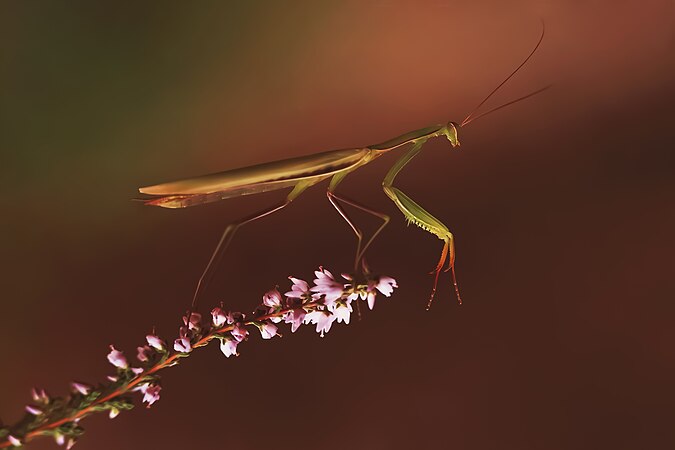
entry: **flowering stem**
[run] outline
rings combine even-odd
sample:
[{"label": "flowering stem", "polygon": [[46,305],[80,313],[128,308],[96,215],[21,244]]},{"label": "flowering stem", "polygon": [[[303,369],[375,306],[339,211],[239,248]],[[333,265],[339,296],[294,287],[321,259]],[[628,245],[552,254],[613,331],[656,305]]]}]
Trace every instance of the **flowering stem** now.
[{"label": "flowering stem", "polygon": [[[74,414],[43,425],[28,433],[27,433],[22,442],[27,442],[45,433],[45,431],[51,430],[69,422],[73,422],[93,412],[95,407],[105,403],[129,392],[146,378],[150,375],[170,366],[180,358],[189,356],[189,353],[182,353],[176,352],[147,370],[131,379],[129,382],[107,395],[95,401],[89,406],[78,411]],[[213,328],[209,333],[193,344],[193,348],[206,346],[212,340],[223,333],[234,330],[234,325],[229,325],[218,328]],[[250,326],[272,318],[281,317],[294,309],[292,308],[285,308],[277,312],[264,315],[259,317],[255,320],[245,322],[245,325]],[[308,309],[313,308],[320,304],[319,302],[310,302],[303,305],[303,307]],[[8,439],[0,443],[0,448],[6,448],[13,445]]]},{"label": "flowering stem", "polygon": [[189,356],[193,349],[206,346],[214,339],[220,339],[220,349],[227,357],[237,355],[237,345],[246,339],[249,334],[245,327],[255,326],[265,340],[278,335],[275,323],[283,321],[290,323],[292,333],[303,323],[316,325],[316,329],[322,336],[328,331],[334,321],[349,323],[349,316],[352,311],[351,302],[355,300],[366,300],[371,310],[378,291],[388,297],[397,283],[392,278],[368,276],[366,280],[355,281],[356,276],[342,275],[349,282],[345,284],[338,283],[331,273],[320,267],[311,289],[307,282],[292,277],[292,290],[286,293],[286,299],[275,289],[265,294],[262,303],[248,319],[241,313],[226,313],[220,308],[214,308],[211,312],[214,321],[202,328],[201,314],[190,312],[183,320],[184,326],[180,328],[179,338],[175,340],[172,352],[161,339],[153,335],[146,336],[148,345],[138,348],[138,359],[143,367],[131,368],[123,354],[112,346],[108,358],[109,362],[118,368],[117,375],[108,377],[110,384],[101,384],[96,389],[83,383],[72,382],[73,395],[66,399],[49,397],[44,390],[33,390],[33,398],[40,406],[30,405],[26,406],[27,415],[12,427],[0,427],[0,448],[19,447],[39,436],[53,436],[58,444],[70,449],[84,431],[78,423],[81,419],[95,412],[109,411],[111,419],[123,409],[131,409],[134,405],[126,394],[137,391],[144,393],[143,401],[148,403],[148,407],[158,400],[161,387],[156,373],[163,369],[177,364],[180,359]]}]

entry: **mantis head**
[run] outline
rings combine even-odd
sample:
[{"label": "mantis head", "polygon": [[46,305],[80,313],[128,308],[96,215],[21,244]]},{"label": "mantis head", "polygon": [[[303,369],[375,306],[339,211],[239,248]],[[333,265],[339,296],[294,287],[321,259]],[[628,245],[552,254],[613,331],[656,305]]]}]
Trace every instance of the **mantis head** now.
[{"label": "mantis head", "polygon": [[452,147],[456,147],[460,145],[457,135],[457,129],[461,126],[455,122],[449,121],[443,130],[443,132],[452,145]]}]

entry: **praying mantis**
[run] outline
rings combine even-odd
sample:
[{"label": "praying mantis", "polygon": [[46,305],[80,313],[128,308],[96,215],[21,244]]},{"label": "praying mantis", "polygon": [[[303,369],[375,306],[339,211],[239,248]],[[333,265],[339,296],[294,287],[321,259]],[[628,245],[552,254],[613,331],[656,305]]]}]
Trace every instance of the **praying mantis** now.
[{"label": "praying mantis", "polygon": [[[390,220],[389,216],[369,208],[355,201],[338,194],[336,189],[346,176],[388,152],[408,145],[412,146],[395,163],[387,173],[382,183],[384,192],[400,211],[408,222],[414,224],[443,241],[443,245],[438,263],[431,273],[435,275],[433,286],[427,305],[427,310],[431,307],[437,287],[439,275],[447,261],[446,272],[451,271],[452,282],[458,302],[462,303],[455,271],[455,255],[454,236],[444,224],[394,185],[395,177],[420,152],[427,141],[439,137],[446,137],[453,148],[459,146],[458,130],[477,119],[512,104],[525,99],[545,90],[548,86],[475,116],[479,108],[526,64],[538,49],[544,37],[544,26],[538,42],[521,64],[495,88],[459,123],[452,121],[415,130],[378,144],[362,147],[327,151],[310,155],[276,161],[165,183],[139,188],[141,193],[151,197],[144,199],[145,204],[167,208],[185,208],[235,197],[282,189],[292,189],[284,200],[268,208],[229,224],[225,229],[197,284],[191,305],[194,311],[198,299],[207,285],[221,256],[240,227],[276,212],[287,206],[311,186],[330,178],[327,194],[328,200],[353,231],[357,239],[354,268],[357,272],[360,263],[365,267],[363,259],[366,251]],[[363,233],[347,214],[343,205],[349,205],[381,219],[382,223],[364,244]]]}]

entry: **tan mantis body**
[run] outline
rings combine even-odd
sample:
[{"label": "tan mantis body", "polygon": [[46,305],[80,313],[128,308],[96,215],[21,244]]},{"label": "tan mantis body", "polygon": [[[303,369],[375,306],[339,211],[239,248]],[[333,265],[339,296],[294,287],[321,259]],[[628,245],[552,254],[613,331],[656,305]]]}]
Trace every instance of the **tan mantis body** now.
[{"label": "tan mantis body", "polygon": [[[284,201],[227,227],[197,287],[196,299],[211,268],[229,242],[239,226],[270,214],[286,206],[309,187],[332,176],[327,193],[329,200],[357,235],[358,241],[355,262],[355,270],[368,246],[389,221],[389,217],[336,194],[335,189],[346,175],[391,150],[409,143],[416,143],[413,147],[389,172],[383,183],[385,192],[401,210],[407,219],[444,240],[445,244],[436,273],[440,271],[449,254],[451,268],[454,260],[453,236],[446,227],[403,193],[392,185],[394,178],[404,165],[421,150],[422,144],[432,137],[446,136],[454,146],[458,146],[456,124],[451,122],[446,125],[437,125],[410,132],[381,144],[360,148],[329,151],[311,155],[256,165],[213,174],[140,188],[141,193],[157,197],[146,201],[146,204],[168,208],[182,208],[221,200],[237,196],[259,193],[286,188],[293,188]],[[339,201],[349,204],[381,218],[384,222],[362,247],[362,233],[347,216]]]},{"label": "tan mantis body", "polygon": [[[356,271],[368,247],[389,221],[389,217],[335,193],[335,189],[345,176],[387,152],[408,144],[413,145],[390,169],[382,183],[385,194],[392,200],[408,221],[435,235],[444,242],[440,259],[434,271],[436,277],[427,307],[431,306],[440,272],[447,260],[458,299],[461,303],[454,268],[455,253],[453,236],[445,225],[393,185],[394,179],[404,166],[418,154],[427,140],[445,135],[453,147],[459,146],[457,132],[459,128],[480,117],[541,92],[544,88],[473,117],[474,113],[531,58],[543,40],[544,32],[543,28],[539,41],[525,60],[474,109],[460,124],[449,122],[444,125],[436,125],[409,132],[380,144],[360,148],[335,150],[262,164],[140,188],[140,192],[154,197],[145,200],[145,204],[169,208],[183,208],[212,202],[234,197],[288,188],[293,188],[282,202],[231,224],[226,228],[197,285],[192,305],[194,309],[198,298],[212,274],[212,270],[239,227],[284,208],[310,186],[332,177],[327,192],[328,199],[352,229],[358,238],[354,267]],[[363,234],[348,216],[340,203],[348,204],[380,218],[383,222],[366,243],[362,245]]]}]

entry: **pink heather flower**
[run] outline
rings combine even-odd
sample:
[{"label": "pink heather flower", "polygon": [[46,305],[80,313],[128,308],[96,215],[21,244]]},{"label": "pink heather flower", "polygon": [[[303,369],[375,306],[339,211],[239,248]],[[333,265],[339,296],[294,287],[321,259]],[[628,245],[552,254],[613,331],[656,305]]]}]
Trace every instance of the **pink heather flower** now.
[{"label": "pink heather flower", "polygon": [[347,301],[343,304],[337,304],[333,309],[329,309],[334,313],[335,319],[338,323],[343,322],[348,325],[350,322],[350,315],[353,311],[351,305],[351,301]]},{"label": "pink heather flower", "polygon": [[393,291],[393,289],[398,287],[395,279],[387,276],[380,276],[375,287],[384,295],[387,297],[389,297]]},{"label": "pink heather flower", "polygon": [[43,411],[40,409],[32,405],[26,405],[25,410],[29,413],[36,416],[39,415],[43,414]]},{"label": "pink heather flower", "polygon": [[282,297],[279,291],[276,288],[269,291],[263,295],[263,304],[270,308],[280,308],[282,305]]},{"label": "pink heather flower", "polygon": [[291,323],[291,332],[295,332],[303,322],[304,318],[305,318],[306,314],[305,310],[300,307],[292,310],[285,314],[284,319],[284,323]]},{"label": "pink heather flower", "polygon": [[44,389],[40,389],[32,388],[31,391],[31,395],[34,401],[45,404],[49,403],[49,397]]},{"label": "pink heather flower", "polygon": [[71,385],[73,392],[78,393],[82,395],[88,395],[91,390],[90,386],[85,384],[76,382],[72,382]]},{"label": "pink heather flower", "polygon": [[226,315],[227,324],[233,324],[239,322],[243,322],[245,318],[244,314],[243,314],[239,312],[228,312]]},{"label": "pink heather flower", "polygon": [[337,282],[334,278],[331,272],[320,267],[318,271],[314,271],[317,278],[314,281],[315,286],[310,289],[311,291],[324,296],[324,301],[326,305],[330,306],[343,295],[344,289],[343,284]]},{"label": "pink heather flower", "polygon": [[317,311],[313,311],[309,313],[305,316],[304,322],[309,323],[316,324],[316,330],[322,338],[330,329],[336,317],[328,311],[319,310]]},{"label": "pink heather flower", "polygon": [[22,441],[17,438],[11,435],[8,435],[8,439],[13,446],[18,447],[22,446]]},{"label": "pink heather flower", "polygon": [[[368,305],[371,310],[374,308],[375,301],[377,290],[387,297],[389,297],[393,291],[394,288],[398,287],[396,282],[393,278],[385,276],[381,276],[376,280],[370,280],[366,288]],[[363,291],[360,296],[363,298]]]},{"label": "pink heather flower", "polygon": [[115,349],[113,345],[109,345],[111,350],[107,357],[108,361],[113,365],[119,368],[124,369],[128,369],[128,364],[125,357],[124,357],[123,353]]},{"label": "pink heather flower", "polygon": [[138,375],[142,373],[143,373],[144,369],[142,368],[131,368],[131,370],[134,374]]},{"label": "pink heather flower", "polygon": [[200,328],[201,318],[201,314],[195,312],[191,312],[190,314],[189,321],[187,316],[183,316],[183,321],[184,325],[188,326],[189,331],[190,330],[197,330]]},{"label": "pink heather flower", "polygon": [[115,376],[111,376],[109,375],[105,377],[110,381],[114,383],[118,381],[119,378]]},{"label": "pink heather flower", "polygon": [[276,335],[277,333],[278,327],[271,323],[265,323],[260,327],[260,331],[263,339],[270,339]]},{"label": "pink heather flower", "polygon": [[190,341],[187,337],[180,337],[174,341],[174,350],[178,352],[184,353],[188,353],[191,352],[192,348]]},{"label": "pink heather flower", "polygon": [[[112,419],[113,419],[119,415],[120,411],[120,410],[114,407],[110,409],[109,414],[109,418]],[[59,445],[61,445],[60,443]]]},{"label": "pink heather flower", "polygon": [[64,445],[65,441],[65,436],[61,433],[57,431],[57,432],[54,433],[54,438],[56,443],[60,446]]},{"label": "pink heather flower", "polygon": [[166,349],[166,345],[163,340],[158,337],[154,335],[151,334],[146,336],[146,338],[148,345],[155,349],[159,351],[163,351]]},{"label": "pink heather flower", "polygon": [[67,449],[65,450],[69,450],[75,445],[76,441],[75,439],[71,438],[70,438],[67,443],[65,448]]},{"label": "pink heather flower", "polygon": [[234,339],[226,339],[221,340],[220,344],[220,348],[222,352],[225,356],[229,358],[230,356],[237,355],[237,346],[239,342]]},{"label": "pink heather flower", "polygon": [[376,295],[376,293],[374,290],[367,293],[367,302],[370,310],[372,310],[374,307]]},{"label": "pink heather flower", "polygon": [[217,307],[211,311],[212,318],[212,322],[213,326],[217,328],[221,327],[226,323],[227,319],[225,312],[221,309],[221,308]]},{"label": "pink heather flower", "polygon": [[159,400],[160,396],[161,386],[156,384],[149,385],[145,384],[141,389],[144,395],[143,400],[141,401],[148,403],[147,407],[149,407],[154,403]]},{"label": "pink heather flower", "polygon": [[237,342],[240,342],[244,340],[248,335],[249,334],[244,325],[240,323],[236,323],[231,331],[231,334]]},{"label": "pink heather flower", "polygon": [[147,346],[137,347],[137,359],[142,362],[146,362],[149,361],[149,357],[150,355],[149,353],[151,349],[150,347],[146,345]]},{"label": "pink heather flower", "polygon": [[285,296],[289,298],[306,298],[307,296],[311,296],[308,283],[303,280],[292,277],[288,278],[294,283],[291,287],[291,291],[286,292]]}]

